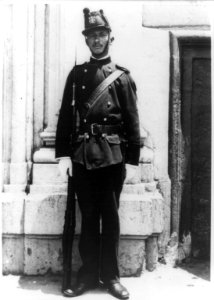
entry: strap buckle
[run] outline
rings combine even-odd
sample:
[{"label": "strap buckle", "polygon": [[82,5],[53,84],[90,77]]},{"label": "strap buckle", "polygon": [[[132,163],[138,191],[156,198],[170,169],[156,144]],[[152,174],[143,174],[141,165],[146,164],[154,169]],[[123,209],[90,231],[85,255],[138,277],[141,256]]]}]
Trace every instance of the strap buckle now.
[{"label": "strap buckle", "polygon": [[90,127],[91,131],[92,136],[93,135],[97,135],[98,134],[98,130],[95,129],[98,129],[98,124],[97,123],[93,123],[90,125],[91,129]]}]

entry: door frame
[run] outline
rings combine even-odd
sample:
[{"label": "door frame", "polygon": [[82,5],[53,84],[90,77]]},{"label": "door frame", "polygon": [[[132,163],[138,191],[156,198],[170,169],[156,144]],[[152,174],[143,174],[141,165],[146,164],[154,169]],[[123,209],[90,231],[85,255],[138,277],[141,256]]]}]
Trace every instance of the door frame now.
[{"label": "door frame", "polygon": [[181,125],[181,57],[180,59],[181,53],[181,44],[190,43],[194,42],[195,43],[203,41],[206,42],[210,41],[211,37],[210,31],[196,30],[175,30],[169,32],[170,38],[170,82],[169,105],[169,174],[171,181],[171,233],[176,233],[179,237],[180,225],[181,202],[182,192],[181,169],[182,168],[181,161],[183,150],[183,145]]}]

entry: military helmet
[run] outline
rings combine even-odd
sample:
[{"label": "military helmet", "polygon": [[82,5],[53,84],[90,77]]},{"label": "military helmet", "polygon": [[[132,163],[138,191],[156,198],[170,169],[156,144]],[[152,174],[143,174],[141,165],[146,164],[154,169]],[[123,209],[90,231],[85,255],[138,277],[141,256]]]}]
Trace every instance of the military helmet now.
[{"label": "military helmet", "polygon": [[89,12],[91,11],[87,8],[84,8],[83,13],[84,11],[85,29],[81,32],[85,35],[87,35],[91,30],[96,29],[103,28],[109,30],[107,31],[111,31],[111,28],[107,19],[104,15],[104,13],[102,9],[98,11]]}]

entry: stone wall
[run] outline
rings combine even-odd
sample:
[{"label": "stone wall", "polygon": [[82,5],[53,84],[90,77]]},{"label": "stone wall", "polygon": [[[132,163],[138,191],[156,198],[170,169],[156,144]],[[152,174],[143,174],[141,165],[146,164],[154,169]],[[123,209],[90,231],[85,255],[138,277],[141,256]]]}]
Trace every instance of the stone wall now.
[{"label": "stone wall", "polygon": [[[49,187],[49,191],[42,191],[40,185],[39,192],[35,190],[28,195],[24,194],[18,194],[4,193],[3,198],[3,270],[5,274],[11,273],[16,274],[44,274],[49,271],[56,273],[62,272],[62,256],[61,239],[63,227],[66,198],[66,187],[58,186],[60,191],[53,192],[53,188]],[[121,197],[120,212],[121,239],[119,256],[120,260],[121,276],[138,276],[146,265],[146,240],[149,236],[153,236],[154,242],[157,245],[155,236],[162,232],[163,226],[163,219],[162,198],[156,189],[154,185],[143,183],[134,186],[130,185],[125,186]],[[80,264],[80,260],[78,254],[76,242],[74,248],[74,271]],[[77,209],[76,241],[80,232],[80,225],[81,219],[78,207]],[[155,253],[148,263],[146,267],[154,267],[157,261],[157,248]]]}]

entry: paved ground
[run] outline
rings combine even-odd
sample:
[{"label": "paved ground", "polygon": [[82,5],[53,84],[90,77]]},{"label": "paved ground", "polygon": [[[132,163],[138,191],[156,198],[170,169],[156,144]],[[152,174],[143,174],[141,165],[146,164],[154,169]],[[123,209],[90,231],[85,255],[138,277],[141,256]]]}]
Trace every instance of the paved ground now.
[{"label": "paved ground", "polygon": [[[144,271],[140,278],[122,278],[121,281],[128,289],[130,293],[130,300],[163,300],[171,299],[175,300],[179,299],[186,300],[209,300],[214,299],[214,286],[209,280],[209,269],[208,264],[199,262],[198,264],[192,263],[184,264],[178,268],[173,268],[162,264],[158,265],[158,269],[152,272]],[[0,296],[1,300],[19,299],[26,300],[46,300],[67,299],[62,296],[60,291],[61,285],[61,280],[59,276],[52,276],[48,275],[44,276],[15,276],[10,275],[2,277]],[[103,290],[97,290],[91,291],[78,298],[78,299],[89,300],[111,300],[116,299]]]}]

